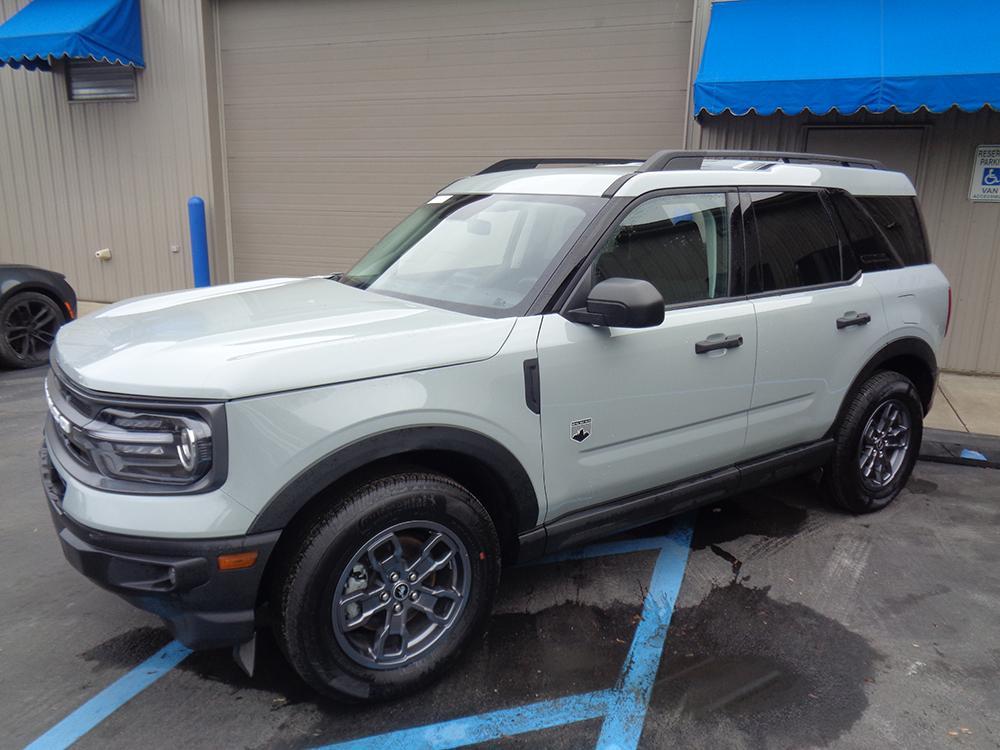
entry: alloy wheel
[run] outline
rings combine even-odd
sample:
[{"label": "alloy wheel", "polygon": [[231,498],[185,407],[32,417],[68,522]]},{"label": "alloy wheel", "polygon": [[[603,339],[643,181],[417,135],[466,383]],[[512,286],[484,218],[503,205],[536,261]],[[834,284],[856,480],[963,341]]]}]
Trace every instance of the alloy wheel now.
[{"label": "alloy wheel", "polygon": [[333,630],[338,643],[351,659],[367,668],[384,669],[399,667],[427,652],[458,622],[469,594],[471,570],[466,546],[446,527],[432,521],[414,521],[395,525],[378,534],[359,549],[340,576],[335,589],[332,607]]},{"label": "alloy wheel", "polygon": [[908,410],[903,403],[895,399],[889,399],[878,406],[866,422],[861,434],[858,457],[858,464],[863,484],[877,490],[888,486],[898,474],[904,463],[910,443],[911,421]]},{"label": "alloy wheel", "polygon": [[7,344],[17,357],[26,361],[34,361],[44,359],[48,354],[60,324],[57,313],[48,302],[38,299],[26,299],[15,304],[9,309],[0,329]]}]

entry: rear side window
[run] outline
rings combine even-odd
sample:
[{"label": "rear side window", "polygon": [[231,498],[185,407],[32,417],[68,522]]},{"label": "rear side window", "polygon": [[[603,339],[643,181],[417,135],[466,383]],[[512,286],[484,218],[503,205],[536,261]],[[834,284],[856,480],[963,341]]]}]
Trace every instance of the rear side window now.
[{"label": "rear side window", "polygon": [[845,275],[849,278],[859,270],[866,272],[885,270],[899,267],[899,263],[885,237],[865,210],[849,194],[833,191],[828,194],[832,205],[845,230],[848,246],[844,248],[844,257]]},{"label": "rear side window", "polygon": [[922,222],[915,197],[910,196],[857,196],[857,199],[884,232],[899,257],[906,266],[930,263],[930,255]]},{"label": "rear side window", "polygon": [[750,293],[773,291],[838,282],[845,278],[841,262],[840,241],[834,224],[819,194],[811,191],[768,192],[751,192],[750,231],[756,236],[756,253],[749,270],[748,286]]}]

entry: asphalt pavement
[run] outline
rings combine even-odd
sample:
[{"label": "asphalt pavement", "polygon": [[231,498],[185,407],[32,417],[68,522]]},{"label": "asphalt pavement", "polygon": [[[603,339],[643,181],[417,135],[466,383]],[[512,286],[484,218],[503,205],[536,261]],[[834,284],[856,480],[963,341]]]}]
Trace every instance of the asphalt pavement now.
[{"label": "asphalt pavement", "polygon": [[358,747],[474,746],[496,748],[676,747],[749,748],[1000,748],[1000,474],[995,468],[921,461],[901,498],[883,512],[857,518],[828,508],[809,479],[796,480],[643,529],[558,560],[505,570],[497,607],[485,638],[471,647],[453,672],[420,695],[373,707],[346,707],[319,698],[299,681],[268,638],[263,638],[256,677],[246,678],[225,650],[186,654],[157,621],[83,579],[64,561],[38,481],[37,454],[44,412],[41,371],[0,373],[0,676],[0,747],[65,746],[72,736],[78,748],[313,748],[359,739]]}]

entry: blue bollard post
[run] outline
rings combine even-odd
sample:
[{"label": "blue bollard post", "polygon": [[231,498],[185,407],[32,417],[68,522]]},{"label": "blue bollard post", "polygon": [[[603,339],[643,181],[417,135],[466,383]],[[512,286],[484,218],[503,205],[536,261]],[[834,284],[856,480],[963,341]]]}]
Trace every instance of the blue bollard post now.
[{"label": "blue bollard post", "polygon": [[188,207],[191,242],[192,263],[195,287],[205,287],[211,285],[205,210],[205,203],[201,197],[193,196],[188,200]]}]

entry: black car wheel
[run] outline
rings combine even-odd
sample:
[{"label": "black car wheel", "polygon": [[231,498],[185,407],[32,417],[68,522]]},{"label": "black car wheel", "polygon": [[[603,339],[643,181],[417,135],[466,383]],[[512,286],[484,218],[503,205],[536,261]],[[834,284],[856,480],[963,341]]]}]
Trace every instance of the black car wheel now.
[{"label": "black car wheel", "polygon": [[311,526],[302,531],[276,579],[271,604],[276,604],[276,633],[279,644],[299,676],[323,694],[347,701],[380,700],[413,691],[441,674],[457,658],[463,646],[486,625],[499,579],[500,553],[496,531],[487,512],[465,488],[440,474],[407,472],[370,481],[345,494],[342,502],[320,513]]},{"label": "black car wheel", "polygon": [[65,319],[57,303],[44,294],[29,291],[19,293],[6,301],[0,309],[0,364],[13,368],[29,368],[46,364],[57,332]]},{"label": "black car wheel", "polygon": [[882,509],[895,499],[906,483],[916,461],[922,437],[923,408],[918,394],[911,381],[900,373],[888,371],[877,374],[861,385],[851,397],[836,430],[834,455],[824,474],[825,482],[834,503],[854,513],[866,513]]}]

